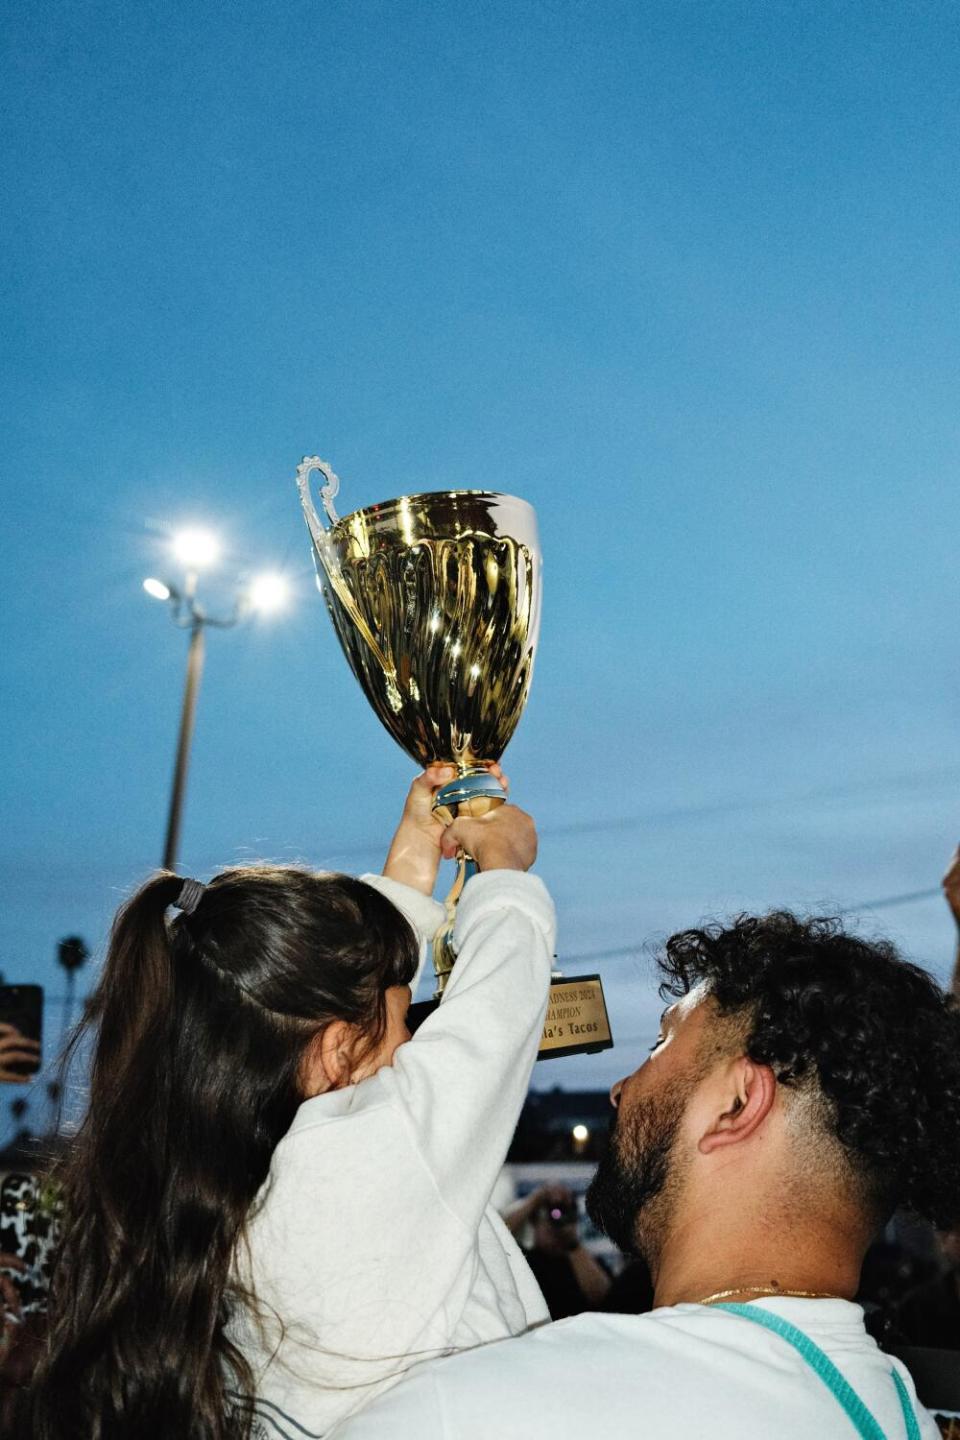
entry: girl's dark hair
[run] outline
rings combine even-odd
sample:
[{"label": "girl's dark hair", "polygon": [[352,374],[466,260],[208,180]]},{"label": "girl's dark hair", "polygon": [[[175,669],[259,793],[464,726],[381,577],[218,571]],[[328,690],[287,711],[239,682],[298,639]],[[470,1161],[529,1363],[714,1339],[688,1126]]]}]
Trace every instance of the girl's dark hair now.
[{"label": "girl's dark hair", "polygon": [[960,1009],[925,971],[901,958],[890,942],[857,938],[834,917],[800,918],[786,911],[758,917],[740,915],[727,928],[718,924],[673,934],[659,960],[663,995],[681,996],[703,981],[723,1015],[742,1017],[745,1054],[773,1069],[779,1082],[792,1087],[813,1077],[825,1101],[829,1128],[841,1145],[879,1222],[900,1207],[948,1228],[960,1223]]},{"label": "girl's dark hair", "polygon": [[161,872],[140,889],[117,915],[103,973],[72,1050],[92,1028],[95,1038],[88,1110],[64,1171],[65,1229],[52,1289],[49,1342],[24,1408],[35,1440],[243,1440],[250,1432],[249,1406],[230,1406],[226,1392],[252,1397],[250,1368],[225,1331],[231,1309],[250,1300],[233,1285],[230,1268],[252,1204],[268,1176],[272,1155],[302,1100],[301,1069],[306,1045],[333,1018],[351,1021],[375,1048],[386,1029],[386,988],[411,982],[417,965],[417,941],[407,921],[382,894],[356,879],[286,867],[226,869],[212,880],[192,914],[165,915],[180,893],[182,878]]}]

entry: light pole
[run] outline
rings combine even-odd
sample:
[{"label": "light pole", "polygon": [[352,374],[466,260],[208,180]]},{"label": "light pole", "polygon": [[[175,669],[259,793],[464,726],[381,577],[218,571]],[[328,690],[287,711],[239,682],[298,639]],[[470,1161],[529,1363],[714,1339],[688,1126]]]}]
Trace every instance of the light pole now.
[{"label": "light pole", "polygon": [[163,869],[175,869],[182,813],[182,805],[195,719],[196,702],[205,656],[204,626],[208,621],[195,618],[190,627],[186,674],[167,827],[162,862]]},{"label": "light pole", "polygon": [[196,597],[199,570],[214,565],[220,554],[219,541],[207,532],[191,530],[182,532],[174,538],[174,554],[186,569],[182,587],[151,577],[142,582],[144,590],[154,598],[169,602],[172,620],[178,627],[190,630],[186,674],[162,863],[164,869],[174,870],[177,863],[183,804],[194,727],[197,699],[204,664],[206,627],[231,628],[253,612],[267,613],[282,608],[287,598],[287,584],[280,575],[264,575],[237,591],[232,612],[216,618],[201,607]]}]

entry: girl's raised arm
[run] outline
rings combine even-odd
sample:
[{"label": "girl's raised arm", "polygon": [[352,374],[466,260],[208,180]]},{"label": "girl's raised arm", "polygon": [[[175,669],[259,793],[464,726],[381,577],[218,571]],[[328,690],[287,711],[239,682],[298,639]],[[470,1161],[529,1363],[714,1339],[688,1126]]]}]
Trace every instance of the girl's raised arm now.
[{"label": "girl's raised arm", "polygon": [[476,859],[482,872],[469,881],[460,902],[454,941],[459,956],[438,1010],[421,1026],[413,1040],[396,1051],[392,1068],[380,1072],[414,1132],[414,1140],[444,1199],[467,1226],[476,1225],[489,1200],[522,1107],[543,1027],[555,941],[555,908],[541,880],[524,872],[537,853],[533,821],[513,806],[504,806],[481,820],[456,821],[443,838],[448,849],[462,843]]}]

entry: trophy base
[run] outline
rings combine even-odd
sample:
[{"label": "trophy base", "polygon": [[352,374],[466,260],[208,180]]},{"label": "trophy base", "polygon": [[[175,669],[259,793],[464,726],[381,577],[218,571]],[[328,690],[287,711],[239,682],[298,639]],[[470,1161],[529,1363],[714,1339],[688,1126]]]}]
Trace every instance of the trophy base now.
[{"label": "trophy base", "polygon": [[[614,1047],[600,976],[592,974],[567,977],[555,976],[551,979],[550,995],[537,1060],[596,1053]],[[407,1017],[408,1028],[413,1034],[441,1002],[436,998],[411,1005]]]}]

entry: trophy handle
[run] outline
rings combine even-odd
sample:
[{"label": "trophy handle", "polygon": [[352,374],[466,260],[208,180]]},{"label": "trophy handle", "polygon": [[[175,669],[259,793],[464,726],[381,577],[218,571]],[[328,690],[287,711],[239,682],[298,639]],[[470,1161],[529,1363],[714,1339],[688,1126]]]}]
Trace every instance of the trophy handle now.
[{"label": "trophy handle", "polygon": [[328,519],[331,525],[338,524],[339,518],[332,502],[339,492],[340,484],[339,478],[328,463],[317,456],[305,457],[297,468],[297,482],[304,508],[315,522],[318,529],[324,529],[313,504],[309,486],[309,476],[315,470],[321,471],[326,482],[321,489],[321,499]]},{"label": "trophy handle", "polygon": [[320,491],[325,512],[332,526],[340,521],[332,501],[339,491],[340,481],[330,465],[318,456],[307,456],[297,467],[297,483],[302,505],[317,556],[333,591],[355,627],[388,677],[395,678],[395,668],[384,653],[359,609],[342,575],[340,565],[329,538],[329,531],[324,525],[314,505],[310,487],[310,476],[316,469],[324,476],[325,482]]}]

